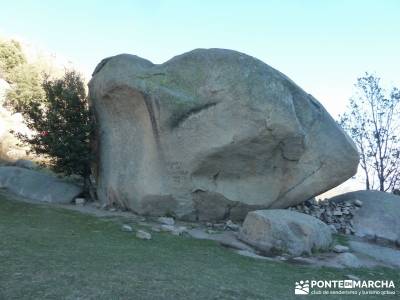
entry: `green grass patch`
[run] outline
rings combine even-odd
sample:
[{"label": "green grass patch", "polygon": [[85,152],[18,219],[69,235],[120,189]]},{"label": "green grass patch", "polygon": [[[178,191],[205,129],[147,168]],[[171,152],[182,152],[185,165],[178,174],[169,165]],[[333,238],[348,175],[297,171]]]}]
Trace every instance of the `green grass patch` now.
[{"label": "green grass patch", "polygon": [[[395,280],[396,285],[400,285],[400,276],[398,271],[384,268],[375,269],[339,270],[327,268],[316,268],[258,260],[241,256],[228,249],[219,246],[213,242],[173,236],[166,233],[152,233],[153,239],[149,241],[138,240],[133,233],[121,232],[119,220],[102,219],[63,209],[8,200],[0,194],[0,299],[208,299],[299,299],[294,294],[295,281],[310,279],[345,279],[344,274],[352,274],[364,279],[386,279]],[[329,296],[329,299],[350,299],[344,296]]]},{"label": "green grass patch", "polygon": [[345,246],[349,246],[348,236],[347,238],[345,235],[341,234],[334,234],[333,236],[334,244],[339,244]]}]

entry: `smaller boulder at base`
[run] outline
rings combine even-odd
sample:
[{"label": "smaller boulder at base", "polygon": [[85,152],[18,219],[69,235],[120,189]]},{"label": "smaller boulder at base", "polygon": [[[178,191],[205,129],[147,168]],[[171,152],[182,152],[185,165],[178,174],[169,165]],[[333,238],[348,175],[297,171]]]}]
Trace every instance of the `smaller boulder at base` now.
[{"label": "smaller boulder at base", "polygon": [[287,254],[293,256],[298,256],[304,254],[310,254],[314,251],[326,250],[329,249],[332,243],[332,237],[330,228],[320,220],[308,215],[288,210],[278,209],[274,210],[259,210],[248,213],[239,234],[240,239],[260,251],[268,255],[283,254]]},{"label": "smaller boulder at base", "polygon": [[45,174],[41,172],[18,167],[7,166],[3,167],[0,167],[0,188],[4,188],[12,193],[29,199],[34,201],[56,203],[69,203],[82,193],[82,187],[64,181],[56,177]]}]

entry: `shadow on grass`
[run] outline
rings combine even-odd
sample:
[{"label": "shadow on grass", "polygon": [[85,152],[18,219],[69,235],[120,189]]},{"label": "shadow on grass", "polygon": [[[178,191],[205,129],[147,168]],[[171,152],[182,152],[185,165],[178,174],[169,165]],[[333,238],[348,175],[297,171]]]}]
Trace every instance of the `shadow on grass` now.
[{"label": "shadow on grass", "polygon": [[[400,276],[398,271],[384,268],[375,269],[341,270],[326,268],[314,268],[260,260],[244,257],[217,245],[213,242],[173,236],[166,233],[152,233],[153,239],[149,241],[139,240],[134,234],[120,231],[120,223],[116,220],[98,218],[67,210],[9,200],[0,193],[0,299],[251,299],[299,299],[294,294],[295,281],[316,279],[320,280],[343,279],[346,274],[352,274],[366,280],[379,279],[394,280],[396,284],[400,284]],[[330,299],[341,299],[341,296],[329,296]],[[362,299],[356,295],[355,299]]]}]

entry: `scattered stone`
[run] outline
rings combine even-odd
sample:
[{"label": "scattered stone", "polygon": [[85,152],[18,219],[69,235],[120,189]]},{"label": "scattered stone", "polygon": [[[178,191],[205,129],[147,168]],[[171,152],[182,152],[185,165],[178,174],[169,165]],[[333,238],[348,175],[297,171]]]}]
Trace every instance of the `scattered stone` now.
[{"label": "scattered stone", "polygon": [[125,232],[132,232],[133,230],[133,229],[130,225],[124,224],[123,224],[121,228],[122,231]]},{"label": "scattered stone", "polygon": [[207,229],[206,232],[208,234],[216,234],[219,232],[211,229]]},{"label": "scattered stone", "polygon": [[82,206],[86,203],[86,199],[84,198],[76,198],[75,200],[75,204],[78,205]]},{"label": "scattered stone", "polygon": [[358,268],[362,266],[362,264],[361,262],[355,255],[348,252],[344,252],[346,253],[340,253],[336,258],[336,262],[341,265],[345,267],[354,268]]},{"label": "scattered stone", "polygon": [[118,210],[115,208],[110,208],[109,211],[112,212],[116,212]]},{"label": "scattered stone", "polygon": [[174,225],[175,223],[174,219],[170,217],[160,217],[157,219],[159,223],[167,225]]},{"label": "scattered stone", "polygon": [[337,253],[342,253],[347,252],[349,251],[349,247],[342,245],[336,245],[333,247],[333,251]]},{"label": "scattered stone", "polygon": [[167,225],[163,224],[160,227],[161,231],[167,232],[171,232],[175,230],[175,226],[171,225]]},{"label": "scattered stone", "polygon": [[302,257],[300,256],[298,257],[294,257],[290,259],[292,261],[304,264],[312,264],[313,262],[313,261],[306,257]]},{"label": "scattered stone", "polygon": [[251,251],[247,250],[236,250],[236,254],[237,253],[240,255],[252,258],[260,259],[265,260],[273,261],[275,259],[271,259],[273,258],[258,255]]},{"label": "scattered stone", "polygon": [[229,219],[226,223],[226,224],[225,228],[229,229],[233,231],[239,231],[240,227],[240,226],[234,223],[230,220]]},{"label": "scattered stone", "polygon": [[342,211],[338,210],[335,210],[333,214],[335,216],[341,216],[343,214]]},{"label": "scattered stone", "polygon": [[280,209],[273,209],[271,210],[259,210],[248,213],[239,234],[239,239],[253,246],[257,249],[263,252],[271,255],[276,254],[287,254],[293,256],[298,256],[304,254],[310,254],[316,250],[328,250],[332,242],[331,230],[328,226],[316,218],[293,211]]},{"label": "scattered stone", "polygon": [[136,237],[140,239],[146,240],[150,240],[152,238],[151,234],[147,232],[142,230],[138,230],[136,233]]},{"label": "scattered stone", "polygon": [[276,256],[275,258],[281,261],[286,261],[289,259],[287,257],[283,256]]},{"label": "scattered stone", "polygon": [[161,231],[173,233],[171,234],[179,236],[181,235],[186,232],[187,232],[187,228],[184,226],[178,226],[178,227],[171,225],[162,224],[160,227]]},{"label": "scattered stone", "polygon": [[235,233],[231,231],[223,231],[217,234],[209,234],[207,233],[203,230],[196,228],[198,229],[192,229],[187,231],[188,235],[194,238],[199,239],[203,239],[216,241],[222,245],[226,247],[227,247],[239,250],[245,250],[251,252],[255,252],[253,248],[238,239],[236,233]]},{"label": "scattered stone", "polygon": [[184,226],[178,226],[180,227],[175,227],[175,231],[174,229],[171,233],[174,235],[180,236],[184,234],[186,231],[187,233],[187,228]]},{"label": "scattered stone", "polygon": [[222,223],[216,223],[212,225],[212,229],[213,228],[220,230],[224,230],[228,228],[227,227],[226,224]]},{"label": "scattered stone", "polygon": [[362,280],[360,278],[356,276],[351,274],[347,274],[346,276],[345,274],[345,277],[351,280],[358,281]]},{"label": "scattered stone", "polygon": [[357,207],[361,207],[363,203],[362,202],[361,200],[357,199],[353,201],[355,202],[354,203]]},{"label": "scattered stone", "polygon": [[162,230],[158,227],[154,226],[150,228],[152,229],[151,230],[155,232],[159,232]]}]

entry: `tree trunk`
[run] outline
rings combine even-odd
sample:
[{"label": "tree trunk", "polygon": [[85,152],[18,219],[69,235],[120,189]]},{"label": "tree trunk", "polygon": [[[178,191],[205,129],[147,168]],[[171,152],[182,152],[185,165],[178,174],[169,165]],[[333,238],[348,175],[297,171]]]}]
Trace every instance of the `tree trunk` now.
[{"label": "tree trunk", "polygon": [[384,179],[383,178],[379,178],[380,184],[380,191],[385,192],[384,183]]},{"label": "tree trunk", "polygon": [[92,182],[92,181],[90,178],[90,176],[84,178],[84,193],[90,197],[93,201],[96,201],[97,199],[96,189]]}]

